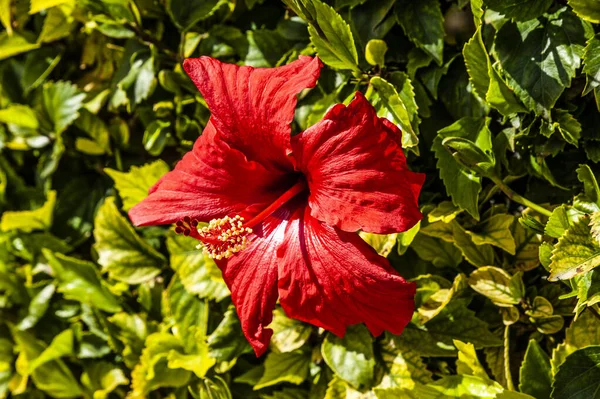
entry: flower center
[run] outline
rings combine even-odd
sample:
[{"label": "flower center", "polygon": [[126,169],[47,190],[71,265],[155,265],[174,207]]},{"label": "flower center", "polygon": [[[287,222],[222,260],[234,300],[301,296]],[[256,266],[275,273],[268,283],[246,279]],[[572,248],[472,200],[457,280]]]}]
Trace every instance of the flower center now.
[{"label": "flower center", "polygon": [[247,222],[239,214],[232,217],[226,216],[223,218],[211,220],[207,226],[200,228],[197,227],[197,221],[184,219],[182,223],[177,222],[176,233],[178,228],[185,235],[191,235],[203,242],[198,247],[202,247],[205,254],[214,259],[221,260],[219,259],[228,258],[234,254],[241,251],[246,248],[248,244],[248,235],[252,233],[254,227],[263,221],[283,205],[297,195],[305,190],[308,187],[305,181],[301,180],[285,192],[271,204]]}]

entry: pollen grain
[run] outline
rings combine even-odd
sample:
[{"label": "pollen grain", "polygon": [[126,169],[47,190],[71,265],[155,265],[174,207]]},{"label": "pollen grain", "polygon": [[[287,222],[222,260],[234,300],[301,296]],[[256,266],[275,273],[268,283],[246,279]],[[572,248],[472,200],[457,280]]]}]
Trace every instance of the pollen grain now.
[{"label": "pollen grain", "polygon": [[252,233],[252,229],[244,226],[244,218],[238,215],[233,217],[225,216],[224,218],[211,220],[207,226],[198,229],[198,234],[202,244],[197,245],[199,249],[202,248],[204,253],[210,257],[217,260],[228,258],[234,254],[241,251],[247,247],[248,243],[247,235]]}]

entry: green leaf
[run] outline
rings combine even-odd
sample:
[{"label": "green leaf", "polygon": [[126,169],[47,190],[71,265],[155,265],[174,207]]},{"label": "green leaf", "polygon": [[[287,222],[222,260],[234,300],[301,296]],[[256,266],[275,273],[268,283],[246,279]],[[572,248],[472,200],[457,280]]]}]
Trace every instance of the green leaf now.
[{"label": "green leaf", "polygon": [[482,38],[481,31],[481,27],[479,27],[471,39],[464,45],[462,53],[470,79],[473,84],[474,89],[476,93],[480,98],[485,99],[490,83],[490,78],[488,71],[489,57]]},{"label": "green leaf", "polygon": [[520,223],[515,223],[513,226],[512,233],[515,240],[516,250],[513,262],[516,270],[525,272],[536,268],[540,263],[539,253],[541,242],[541,236],[535,232],[524,228]]},{"label": "green leaf", "polygon": [[106,168],[104,170],[115,182],[115,186],[123,202],[123,210],[128,211],[135,205],[147,197],[149,189],[165,174],[170,170],[168,166],[163,160],[158,160],[139,167],[133,165],[128,172],[120,172],[114,169]]},{"label": "green leaf", "polygon": [[523,362],[520,368],[519,379],[519,390],[524,393],[528,394],[538,399],[549,399],[551,390],[552,380],[552,375],[549,357],[534,339],[530,339]]},{"label": "green leaf", "polygon": [[226,371],[235,364],[236,359],[243,354],[251,352],[252,350],[242,331],[240,323],[233,307],[230,307],[225,313],[223,318],[217,327],[208,338],[208,342],[210,350],[210,355],[219,361],[229,363],[224,366],[219,368],[223,371]]},{"label": "green leaf", "polygon": [[600,5],[597,1],[593,0],[568,0],[568,4],[572,7],[574,12],[581,18],[593,23],[600,23]]},{"label": "green leaf", "polygon": [[71,124],[77,119],[79,115],[78,111],[83,105],[83,101],[86,95],[80,91],[77,87],[69,82],[60,81],[58,82],[50,82],[43,85],[43,104],[45,113],[53,124],[55,133],[61,133]]},{"label": "green leaf", "polygon": [[[413,129],[411,122],[411,114],[393,85],[380,77],[374,77],[369,81],[382,104],[382,112],[378,112],[379,116],[386,117],[399,126],[402,132],[402,147],[409,148],[418,145],[417,133]],[[414,109],[412,116],[416,115]]]},{"label": "green leaf", "polygon": [[108,272],[111,278],[131,284],[138,284],[151,279],[160,273],[160,269],[166,262],[165,258],[137,235],[135,231],[126,219],[122,216],[117,208],[113,197],[109,197],[99,209],[95,219],[94,237],[96,241],[94,247],[98,255],[98,263],[103,266],[103,270]]},{"label": "green leaf", "polygon": [[9,36],[12,36],[13,32],[12,25],[11,4],[11,0],[2,0],[0,3],[0,22],[4,27]]},{"label": "green leaf", "polygon": [[411,246],[416,252],[421,259],[431,262],[437,267],[450,267],[455,268],[461,263],[463,259],[461,251],[453,244],[434,238],[433,238],[421,233],[422,234],[417,234]]},{"label": "green leaf", "polygon": [[567,357],[556,373],[552,389],[552,399],[596,399],[600,398],[600,346],[589,346],[589,347],[578,350]]},{"label": "green leaf", "polygon": [[198,241],[194,238],[172,233],[167,236],[167,246],[170,256],[170,265],[177,273],[187,291],[202,298],[212,299],[219,301],[230,295],[229,290],[224,282],[220,271],[214,261],[205,254],[201,249],[197,249]]},{"label": "green leaf", "polygon": [[44,255],[48,261],[51,268],[58,282],[58,292],[62,293],[66,298],[78,301],[82,303],[90,305],[102,310],[112,313],[120,311],[121,307],[117,299],[101,282],[95,265],[89,262],[83,261],[57,253],[53,253],[47,250],[43,250]]},{"label": "green leaf", "polygon": [[451,285],[446,288],[446,281],[439,281],[439,278],[430,278],[434,276],[428,275],[422,276],[417,280],[419,297],[417,298],[419,305],[417,310],[418,315],[415,319],[414,315],[412,320],[421,325],[426,323],[433,318],[444,312],[446,307],[454,300],[458,300],[463,294],[467,286],[465,278],[463,274],[458,274],[455,278]]},{"label": "green leaf", "polygon": [[372,39],[367,43],[365,51],[365,58],[367,62],[371,65],[376,66],[383,67],[385,62],[385,54],[388,49],[386,42],[382,40],[376,39]]},{"label": "green leaf", "polygon": [[206,345],[199,340],[199,335],[206,335],[208,324],[208,303],[187,292],[181,282],[178,278],[173,278],[164,294],[164,305],[175,325],[173,333],[176,338],[183,343],[185,352],[190,353],[196,350],[196,346]]},{"label": "green leaf", "polygon": [[146,397],[148,393],[161,387],[178,387],[185,386],[189,381],[191,374],[189,371],[181,369],[172,369],[168,367],[168,354],[172,351],[182,352],[183,350],[179,342],[171,335],[164,333],[155,333],[147,336],[145,347],[139,362],[132,371],[131,378],[131,391],[130,396],[134,398],[141,398]]},{"label": "green leaf", "polygon": [[273,350],[280,353],[291,352],[302,347],[309,339],[313,330],[311,326],[286,316],[282,309],[276,308],[273,313],[273,320],[269,326],[273,330],[273,334],[271,338],[270,347]]},{"label": "green leaf", "polygon": [[584,88],[583,95],[586,95],[593,90],[600,86],[600,34],[598,34],[588,40],[587,44],[584,50],[583,61],[584,65],[582,72],[586,74],[586,87]]},{"label": "green leaf", "polygon": [[476,267],[494,264],[494,252],[492,248],[489,244],[477,245],[474,242],[471,236],[456,222],[453,223],[453,231],[454,243],[460,250],[467,261]]},{"label": "green leaf", "polygon": [[444,37],[443,16],[441,11],[440,4],[437,0],[424,0],[415,2],[410,0],[401,0],[396,3],[395,11],[398,22],[412,42],[432,57],[436,61],[438,65],[442,65],[443,59]]},{"label": "green leaf", "polygon": [[457,215],[461,213],[461,210],[455,206],[452,202],[448,201],[441,201],[433,210],[427,214],[427,219],[430,225],[424,227],[423,231],[429,227],[429,226],[433,226],[435,222],[442,221],[441,225],[447,225],[451,231],[451,226],[449,223],[456,218]]},{"label": "green leaf", "polygon": [[600,330],[598,327],[598,319],[590,312],[587,311],[582,313],[580,317],[573,321],[571,325],[566,329],[564,341],[553,350],[551,362],[553,373],[555,375],[559,367],[565,360],[568,356],[578,350],[589,346],[598,344],[600,341]]},{"label": "green leaf", "polygon": [[264,373],[253,389],[257,390],[278,384],[282,382],[287,382],[298,385],[302,383],[308,377],[311,358],[310,352],[300,351],[285,353],[280,353],[270,352],[267,356],[264,365],[265,369]]},{"label": "green leaf", "polygon": [[[521,289],[522,285],[514,282],[512,277],[506,272],[499,268],[491,266],[485,266],[479,268],[470,275],[468,282],[472,289],[488,298],[495,304],[499,306],[509,307],[513,305],[519,304],[525,294],[524,289]],[[520,280],[521,276],[515,276]]]},{"label": "green leaf", "polygon": [[392,234],[379,234],[369,233],[361,231],[359,234],[361,238],[365,241],[372,247],[373,247],[378,254],[386,258],[389,255],[396,244],[398,237],[398,233]]},{"label": "green leaf", "polygon": [[397,387],[410,389],[415,387],[416,383],[426,384],[432,380],[432,373],[427,369],[420,356],[412,350],[399,344],[397,337],[387,333],[385,341],[381,341],[380,352],[383,363],[379,363],[384,369],[384,374],[378,388],[390,388]]},{"label": "green leaf", "polygon": [[0,61],[10,57],[26,52],[36,49],[41,45],[29,39],[31,39],[30,35],[25,36],[20,34],[21,33],[13,32],[11,36],[5,31],[0,34]]},{"label": "green leaf", "polygon": [[527,21],[538,17],[544,13],[549,8],[552,3],[552,0],[483,0],[484,4],[491,9],[503,14],[506,18],[510,18],[519,21]]},{"label": "green leaf", "polygon": [[566,142],[573,145],[577,147],[580,136],[582,129],[581,125],[578,120],[566,111],[558,109],[553,110],[557,121],[552,124],[556,126],[558,131]]},{"label": "green leaf", "polygon": [[598,184],[594,174],[588,165],[583,164],[576,170],[578,179],[584,186],[584,195],[587,201],[592,202],[599,206],[600,206],[600,188]]},{"label": "green leaf", "polygon": [[[586,40],[590,35],[591,31],[590,26],[582,21],[564,7],[557,12],[542,19],[518,23],[507,21],[497,33],[495,40],[495,52],[503,70],[507,76],[509,85],[528,108],[537,114],[549,117],[550,110],[564,90],[570,83],[580,65]],[[548,48],[557,49],[553,52],[547,52]]]},{"label": "green leaf", "polygon": [[371,335],[364,325],[357,325],[348,327],[344,338],[339,338],[331,334],[327,334],[321,348],[321,352],[326,363],[338,376],[355,387],[368,387],[372,384],[375,362],[372,339]]},{"label": "green leaf", "polygon": [[448,195],[452,198],[452,202],[457,206],[465,210],[475,218],[479,220],[478,203],[478,196],[481,189],[481,178],[475,175],[466,168],[455,161],[451,154],[446,150],[442,144],[443,139],[450,137],[460,137],[468,139],[477,144],[482,151],[486,152],[492,150],[491,133],[488,128],[489,123],[489,119],[466,117],[438,131],[438,135],[434,140],[432,148],[437,159],[437,167],[440,172],[440,176],[443,181]]},{"label": "green leaf", "polygon": [[153,56],[150,56],[142,63],[137,73],[137,74],[133,89],[135,104],[138,104],[145,100],[153,93],[157,83],[156,74],[154,67],[155,60]]},{"label": "green leaf", "polygon": [[40,208],[30,211],[7,211],[3,213],[0,222],[0,230],[5,231],[20,230],[26,232],[30,232],[34,230],[49,230],[53,222],[53,216],[56,199],[56,192],[52,190],[48,192],[46,201]]},{"label": "green leaf", "polygon": [[484,368],[479,361],[475,348],[472,343],[465,343],[458,340],[454,340],[454,344],[458,350],[458,358],[456,363],[457,367],[457,374],[472,375],[489,381],[489,378]]},{"label": "green leaf", "polygon": [[490,78],[490,82],[488,90],[485,96],[487,103],[499,111],[503,116],[507,116],[521,112],[528,112],[515,96],[514,92],[510,89],[504,80],[500,75],[494,66],[490,62],[488,65],[488,73]]},{"label": "green leaf", "polygon": [[550,268],[552,274],[547,278],[551,281],[565,280],[588,272],[600,264],[600,245],[592,237],[588,218],[583,218],[578,221],[563,234],[556,245],[552,253]]},{"label": "green leaf", "polygon": [[129,381],[122,370],[115,365],[102,361],[96,361],[85,365],[84,372],[81,377],[81,381],[84,386],[93,393],[94,399],[104,399],[108,398],[110,393],[114,391],[118,387],[122,385],[128,385]]},{"label": "green leaf", "polygon": [[76,127],[87,134],[92,140],[89,140],[84,138],[78,137],[76,143],[84,140],[96,148],[96,152],[102,154],[106,153],[111,154],[110,143],[110,133],[106,125],[103,120],[90,112],[86,109],[81,110],[80,117],[75,122]]},{"label": "green leaf", "polygon": [[0,338],[0,395],[5,395],[6,397],[9,387],[9,383],[11,379],[13,374],[12,365],[14,364],[13,343],[8,339]]},{"label": "green leaf", "polygon": [[183,31],[187,31],[199,22],[208,18],[217,10],[221,7],[225,5],[231,6],[227,0],[197,0],[187,1],[167,0],[165,8],[172,20],[179,29]]},{"label": "green leaf", "polygon": [[562,205],[554,209],[547,223],[544,231],[546,235],[556,238],[559,238],[582,217],[585,215],[573,208],[566,205]]},{"label": "green leaf", "polygon": [[[347,14],[343,14],[350,25],[356,41],[357,48],[366,50],[367,45],[369,40],[383,40],[397,23],[396,18],[393,11],[395,0],[385,0],[374,2],[360,0],[362,4],[351,7]],[[337,6],[336,9],[340,10]]]},{"label": "green leaf", "polygon": [[50,9],[54,7],[68,2],[68,0],[31,0],[30,3],[29,14],[35,14],[47,9]]},{"label": "green leaf", "polygon": [[155,120],[146,127],[142,141],[145,149],[147,150],[150,155],[157,156],[161,154],[166,145],[169,134],[170,136],[171,124],[172,123],[160,120]]},{"label": "green leaf", "polygon": [[28,106],[19,104],[12,104],[4,109],[0,109],[0,122],[8,124],[13,124],[22,127],[30,129],[37,129],[39,125],[37,117],[34,110]]},{"label": "green leaf", "polygon": [[477,225],[477,231],[467,231],[476,245],[490,244],[500,248],[513,255],[515,254],[516,248],[515,240],[511,233],[511,227],[514,222],[514,216],[505,214],[497,214],[484,221],[482,225]]},{"label": "green leaf", "polygon": [[72,329],[68,329],[55,336],[50,344],[39,356],[29,363],[28,374],[32,374],[34,370],[46,363],[68,356],[72,356],[74,353],[74,334]]},{"label": "green leaf", "polygon": [[[52,360],[34,369],[31,375],[36,387],[51,397],[58,398],[66,398],[81,397],[82,394],[81,389],[73,375],[65,363],[60,360]],[[12,333],[14,339],[22,356],[22,363],[25,367],[39,357],[42,352],[46,349],[46,345],[41,341],[37,340],[34,336],[27,332],[13,330]]]},{"label": "green leaf", "polygon": [[309,23],[309,31],[311,42],[315,47],[318,55],[323,62],[333,68],[345,70],[351,70],[355,72],[360,72],[358,65],[358,57],[353,36],[350,27],[338,13],[333,8],[319,0],[284,0],[284,3],[294,10],[299,16]]},{"label": "green leaf", "polygon": [[146,313],[135,314],[131,313],[121,312],[107,318],[109,323],[104,324],[110,327],[108,329],[111,333],[111,339],[113,335],[116,342],[117,339],[125,346],[122,352],[125,364],[132,369],[138,361],[143,349],[145,340],[149,333],[152,332],[151,326],[146,321]]},{"label": "green leaf", "polygon": [[245,64],[256,67],[275,67],[285,54],[288,47],[288,43],[278,32],[261,28],[260,30],[248,31],[246,34],[249,44],[249,48],[245,60]]},{"label": "green leaf", "polygon": [[404,346],[411,348],[423,356],[456,356],[456,349],[452,340],[458,340],[471,343],[478,349],[502,345],[502,341],[488,330],[487,324],[476,317],[472,311],[468,309],[463,300],[453,300],[436,316],[420,327],[409,324],[399,337],[400,343]]},{"label": "green leaf", "polygon": [[74,19],[71,15],[74,7],[66,3],[65,5],[51,8],[45,17],[41,32],[37,40],[40,43],[49,43],[69,36],[75,25]]},{"label": "green leaf", "polygon": [[397,250],[399,255],[403,255],[407,250],[409,248],[420,229],[421,221],[420,221],[410,229],[404,232],[398,234],[397,239],[397,243],[398,245]]},{"label": "green leaf", "polygon": [[27,315],[21,320],[17,326],[18,330],[26,330],[33,327],[44,315],[48,309],[51,299],[54,294],[56,287],[52,284],[48,284],[33,297],[29,303]]}]

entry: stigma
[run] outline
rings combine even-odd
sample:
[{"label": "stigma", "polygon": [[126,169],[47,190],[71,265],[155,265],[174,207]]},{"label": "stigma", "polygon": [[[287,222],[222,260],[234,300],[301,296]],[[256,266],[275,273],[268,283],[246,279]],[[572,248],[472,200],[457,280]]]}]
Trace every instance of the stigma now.
[{"label": "stigma", "polygon": [[223,218],[211,220],[208,225],[197,229],[199,238],[202,242],[197,248],[202,248],[203,252],[211,258],[218,260],[229,258],[234,254],[244,250],[248,244],[248,235],[252,232],[252,228],[244,226],[244,217],[237,215],[233,217],[226,216]]}]

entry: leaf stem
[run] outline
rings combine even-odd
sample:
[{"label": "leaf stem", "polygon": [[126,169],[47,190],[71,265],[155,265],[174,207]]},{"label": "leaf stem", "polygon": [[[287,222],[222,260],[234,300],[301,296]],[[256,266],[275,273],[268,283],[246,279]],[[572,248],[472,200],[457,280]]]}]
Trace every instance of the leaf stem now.
[{"label": "leaf stem", "polygon": [[492,181],[499,187],[509,199],[529,208],[530,208],[540,214],[549,217],[553,214],[551,211],[523,197],[514,191],[503,182],[500,178],[496,177],[492,177]]},{"label": "leaf stem", "polygon": [[505,375],[507,382],[507,388],[512,391],[515,391],[515,388],[510,368],[510,332],[509,325],[506,325],[504,333],[504,369]]}]

